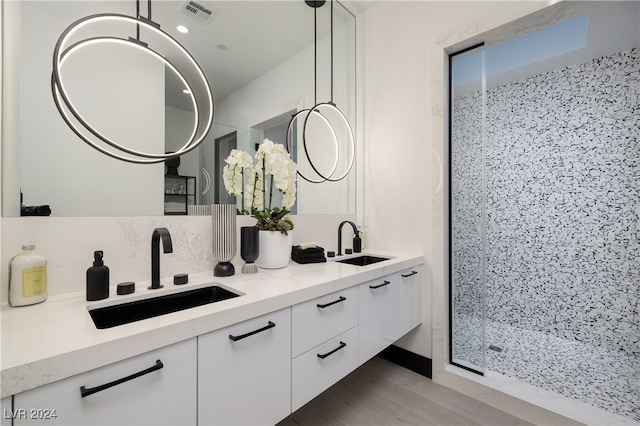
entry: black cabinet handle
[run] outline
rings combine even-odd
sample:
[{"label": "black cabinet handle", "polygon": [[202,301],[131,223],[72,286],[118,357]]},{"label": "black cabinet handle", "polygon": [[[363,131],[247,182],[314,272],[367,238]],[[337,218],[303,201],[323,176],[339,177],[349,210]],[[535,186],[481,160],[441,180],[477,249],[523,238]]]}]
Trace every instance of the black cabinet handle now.
[{"label": "black cabinet handle", "polygon": [[248,337],[261,332],[269,329],[275,327],[275,323],[268,321],[268,325],[259,329],[252,331],[242,335],[236,336],[230,334],[229,337],[230,340],[234,341],[234,342]]},{"label": "black cabinet handle", "polygon": [[339,299],[329,303],[325,304],[317,304],[317,307],[320,308],[325,308],[334,304],[342,302],[346,300],[346,297],[342,296],[340,296]]},{"label": "black cabinet handle", "polygon": [[159,360],[157,360],[154,366],[151,367],[139,372],[123,378],[114,381],[109,383],[91,388],[87,388],[84,386],[80,386],[81,397],[83,398],[93,394],[107,389],[131,380],[142,376],[163,368],[163,363]]},{"label": "black cabinet handle", "polygon": [[400,275],[405,278],[412,276],[418,273],[417,271],[412,271],[411,273],[405,275],[405,274]]},{"label": "black cabinet handle", "polygon": [[347,346],[347,344],[341,341],[340,340],[340,345],[335,349],[325,354],[317,354],[318,358],[323,359],[324,359],[343,348]]},{"label": "black cabinet handle", "polygon": [[376,289],[387,285],[391,283],[390,281],[385,280],[382,284],[376,285],[369,285],[370,289]]}]

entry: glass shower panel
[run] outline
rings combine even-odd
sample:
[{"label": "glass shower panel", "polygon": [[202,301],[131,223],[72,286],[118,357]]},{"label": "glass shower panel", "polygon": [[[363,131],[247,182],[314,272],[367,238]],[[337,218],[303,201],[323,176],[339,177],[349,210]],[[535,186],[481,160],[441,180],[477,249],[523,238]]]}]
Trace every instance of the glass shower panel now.
[{"label": "glass shower panel", "polygon": [[451,175],[451,282],[450,286],[451,344],[451,363],[483,374],[486,368],[485,351],[485,289],[486,285],[485,268],[486,251],[485,190],[484,144],[485,134],[485,112],[486,108],[484,71],[485,49],[481,46],[450,55],[450,109],[451,126],[450,133]]}]

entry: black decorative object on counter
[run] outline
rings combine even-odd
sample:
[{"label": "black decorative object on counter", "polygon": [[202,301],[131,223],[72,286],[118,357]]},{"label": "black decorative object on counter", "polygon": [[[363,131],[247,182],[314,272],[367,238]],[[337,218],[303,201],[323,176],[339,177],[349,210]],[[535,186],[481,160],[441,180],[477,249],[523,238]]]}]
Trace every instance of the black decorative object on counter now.
[{"label": "black decorative object on counter", "polygon": [[109,297],[109,268],[104,264],[103,257],[103,251],[94,251],[94,257],[93,266],[87,269],[86,276],[86,301],[93,301],[105,299]]},{"label": "black decorative object on counter", "polygon": [[124,295],[131,294],[135,292],[135,283],[130,281],[128,282],[117,283],[117,295]]},{"label": "black decorative object on counter", "polygon": [[258,267],[254,262],[259,258],[259,229],[255,226],[249,226],[245,227],[241,227],[241,252],[240,250],[241,257],[245,262],[242,268],[242,274],[252,274],[258,272]]},{"label": "black decorative object on counter", "polygon": [[179,273],[181,274],[175,274],[173,278],[174,285],[180,285],[187,284],[189,280],[188,274],[184,273]]},{"label": "black decorative object on counter", "polygon": [[325,252],[323,247],[316,246],[302,249],[300,245],[292,247],[291,255],[291,259],[297,263],[302,264],[315,263],[319,263],[326,262]]}]

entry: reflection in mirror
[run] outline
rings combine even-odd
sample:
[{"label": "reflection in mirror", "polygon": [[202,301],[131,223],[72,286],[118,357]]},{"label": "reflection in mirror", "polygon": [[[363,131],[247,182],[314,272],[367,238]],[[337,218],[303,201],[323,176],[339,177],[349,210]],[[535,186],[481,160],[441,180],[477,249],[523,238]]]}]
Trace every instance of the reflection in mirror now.
[{"label": "reflection in mirror", "polygon": [[[216,106],[214,124],[205,142],[197,149],[181,157],[177,172],[180,176],[193,177],[194,188],[186,203],[207,204],[229,201],[221,181],[223,162],[232,146],[254,154],[256,145],[272,132],[266,125],[276,117],[283,121],[293,113],[330,99],[329,3],[318,10],[318,39],[317,100],[314,95],[313,66],[313,11],[301,1],[200,1],[201,5],[212,12],[209,22],[200,22],[182,10],[183,1],[158,1],[153,3],[153,20],[185,46],[205,70],[212,87]],[[55,41],[63,30],[79,17],[106,12],[135,15],[135,1],[15,1],[3,11],[3,26],[12,33],[2,39],[3,51],[18,51],[17,61],[3,62],[4,85],[18,88],[19,98],[10,105],[19,111],[17,118],[3,121],[17,136],[3,142],[3,197],[12,194],[10,199],[3,199],[3,216],[18,216],[20,212],[16,194],[22,191],[26,206],[51,205],[52,217],[163,215],[169,201],[175,209],[176,199],[167,200],[166,164],[136,165],[111,159],[83,143],[66,126],[55,109],[50,90],[51,64]],[[125,139],[134,146],[151,146],[154,152],[176,151],[183,143],[192,125],[193,115],[180,85],[171,82],[170,74],[157,64],[141,73],[140,58],[126,58],[102,51],[82,67],[91,70],[91,81],[76,76],[76,95],[91,112],[92,119],[114,137]],[[355,128],[355,18],[336,1],[334,13],[334,99]],[[353,170],[345,181],[313,185],[298,179],[297,213],[355,213],[355,174]],[[309,168],[300,156],[301,140],[296,134],[293,154],[301,169]],[[179,34],[175,28],[179,23],[190,28],[189,34]],[[323,145],[308,148],[325,152]],[[19,163],[19,170],[11,167],[7,163]]]},{"label": "reflection in mirror", "polygon": [[[268,139],[275,143],[280,144],[286,147],[286,133],[288,124],[292,117],[298,111],[292,110],[255,125],[251,128],[258,140]],[[272,206],[283,206],[283,195],[278,192],[274,192],[272,199]],[[297,214],[299,202],[289,209],[292,214]],[[296,163],[297,157],[297,152],[295,151],[290,152],[292,158]],[[300,194],[298,189],[297,194],[297,199],[300,200]],[[301,188],[299,184],[297,188]]]},{"label": "reflection in mirror", "polygon": [[[100,152],[115,159],[140,164],[159,163],[176,155],[183,155],[196,148],[206,137],[213,122],[213,97],[210,86],[199,64],[184,47],[150,19],[151,9],[149,1],[147,17],[134,17],[122,14],[102,13],[83,17],[69,25],[58,38],[53,52],[52,95],[57,109],[62,119],[80,139]],[[135,115],[162,120],[162,115],[156,117],[151,114],[133,114],[129,112],[131,100],[146,100],[148,94],[162,94],[165,81],[177,80],[191,104],[193,115],[192,126],[185,135],[182,146],[174,153],[156,152],[144,149],[137,149],[111,135],[112,126],[104,125],[102,117],[110,117],[113,122],[120,123]],[[99,87],[110,89],[123,87],[122,81],[141,76],[153,71],[163,73],[156,84],[146,84],[130,85],[131,91],[119,97],[110,92],[108,98],[121,101],[112,109],[101,108],[97,118],[87,117],[87,111],[96,111],[94,88]],[[102,72],[99,79],[92,78],[95,70],[109,70],[109,74]],[[78,105],[77,98],[88,100],[88,105]],[[119,113],[128,116],[121,119],[114,118]],[[81,86],[74,90],[74,86]]]}]

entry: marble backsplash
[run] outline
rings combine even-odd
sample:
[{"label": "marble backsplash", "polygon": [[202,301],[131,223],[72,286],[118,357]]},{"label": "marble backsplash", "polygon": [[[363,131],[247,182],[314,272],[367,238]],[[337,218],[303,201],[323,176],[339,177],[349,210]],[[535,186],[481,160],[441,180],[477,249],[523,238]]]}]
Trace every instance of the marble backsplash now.
[{"label": "marble backsplash", "polygon": [[[1,301],[4,306],[8,300],[8,279],[10,259],[20,252],[23,244],[36,244],[36,250],[47,257],[48,289],[49,296],[85,290],[86,271],[92,264],[94,250],[104,250],[104,262],[110,269],[110,286],[126,281],[142,282],[150,280],[150,248],[152,230],[157,227],[166,227],[171,232],[174,253],[161,255],[161,278],[170,277],[177,273],[193,273],[213,270],[212,243],[212,216],[159,216],[155,217],[117,217],[67,218],[43,217],[1,218]],[[355,215],[300,215],[293,217],[295,228],[293,232],[293,244],[312,240],[329,250],[337,250],[337,228],[342,219],[355,221]],[[237,249],[239,254],[239,227],[255,225],[255,220],[247,216],[239,216],[237,222],[238,232]],[[243,262],[238,253],[233,261],[239,274]]]}]

